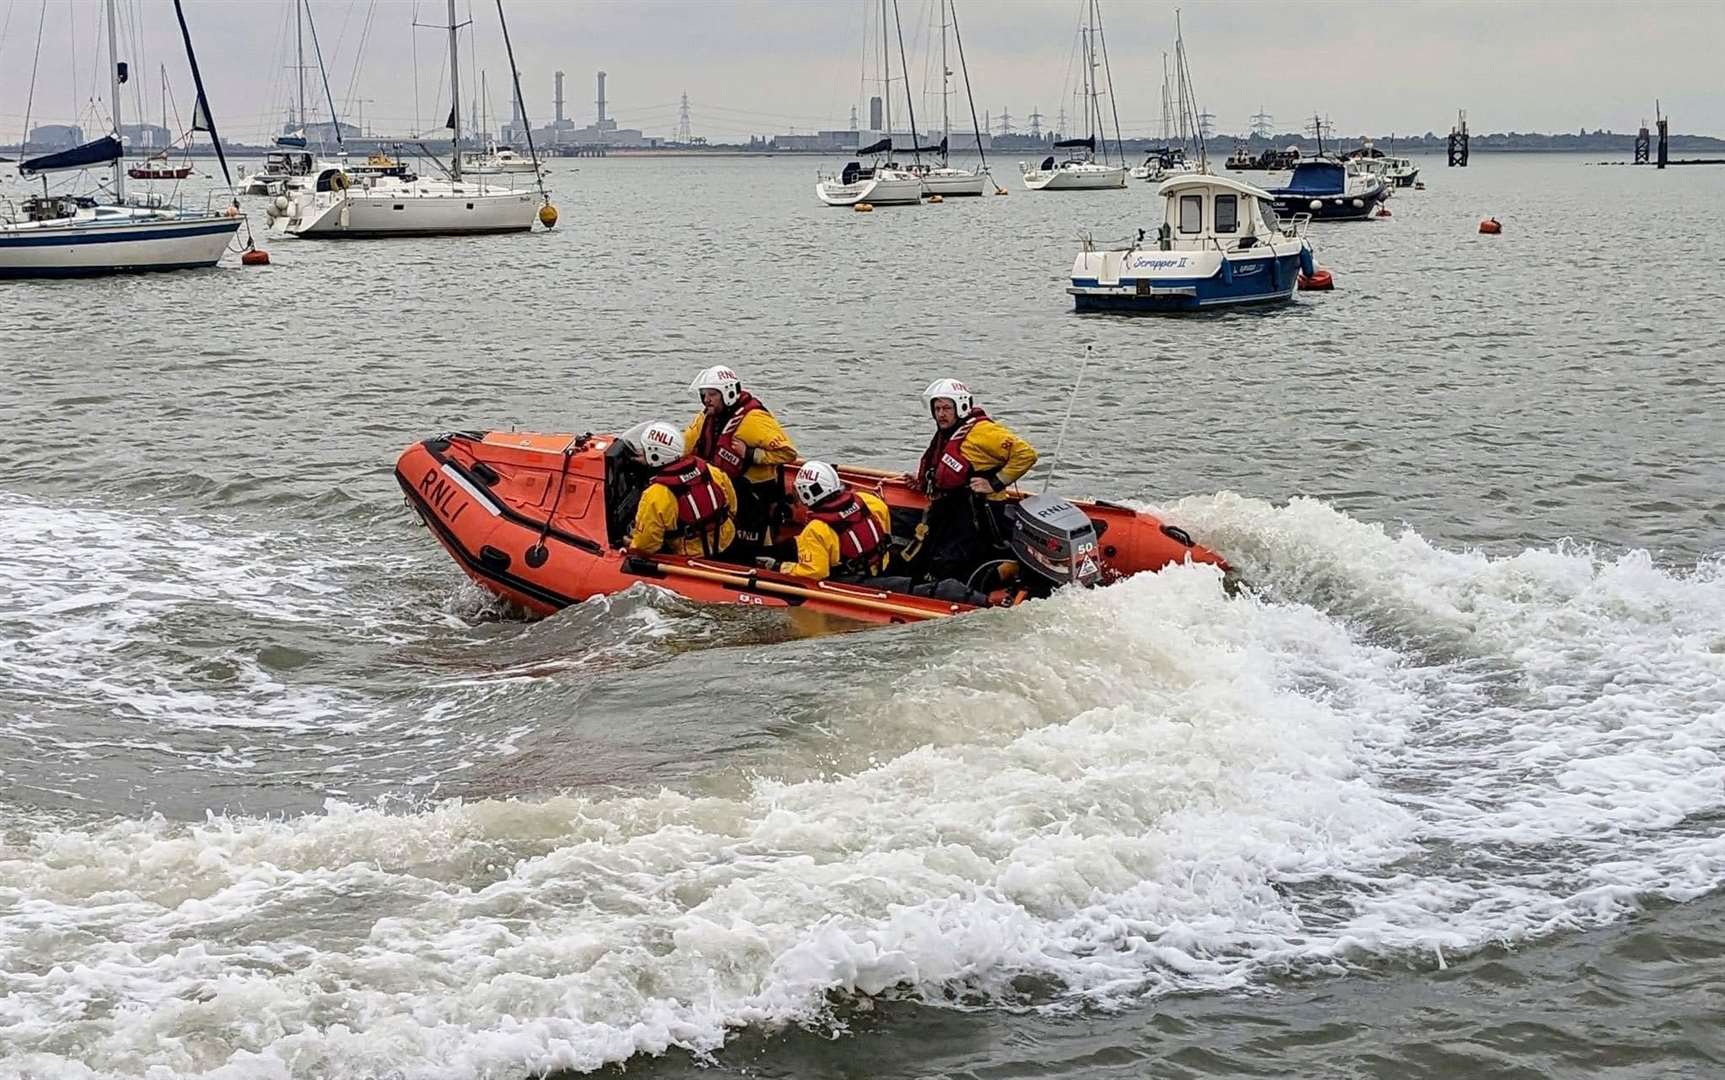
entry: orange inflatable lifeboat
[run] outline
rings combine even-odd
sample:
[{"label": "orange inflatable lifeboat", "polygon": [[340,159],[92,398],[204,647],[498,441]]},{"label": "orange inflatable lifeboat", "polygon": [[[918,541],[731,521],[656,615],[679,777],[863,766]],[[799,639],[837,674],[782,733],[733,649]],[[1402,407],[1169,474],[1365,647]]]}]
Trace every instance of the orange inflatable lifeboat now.
[{"label": "orange inflatable lifeboat", "polygon": [[[409,504],[466,573],[482,587],[529,612],[545,616],[571,604],[647,582],[701,602],[802,609],[874,623],[907,622],[946,617],[977,609],[975,604],[839,582],[817,582],[723,560],[669,555],[642,557],[626,553],[626,505],[635,482],[620,460],[624,448],[615,435],[460,432],[427,439],[404,450],[394,471]],[[1039,495],[1026,503],[1036,514],[1020,514],[1013,548],[1026,563],[1043,562],[1053,578],[1099,584],[1189,560],[1229,568],[1225,560],[1154,516],[1106,502],[1070,502]],[[839,467],[844,482],[879,496],[891,507],[895,538],[907,541],[928,500],[900,475],[866,469]],[[788,497],[796,470],[794,464],[779,469]],[[1020,543],[1044,543],[1047,549],[1025,550]],[[1035,533],[1038,524],[1068,531]]]}]

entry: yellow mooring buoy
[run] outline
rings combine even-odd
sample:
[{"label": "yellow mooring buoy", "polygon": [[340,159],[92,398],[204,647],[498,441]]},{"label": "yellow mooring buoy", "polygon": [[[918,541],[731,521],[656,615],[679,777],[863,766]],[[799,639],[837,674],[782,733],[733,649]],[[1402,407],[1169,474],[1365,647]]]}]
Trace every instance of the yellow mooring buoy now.
[{"label": "yellow mooring buoy", "polygon": [[934,204],[943,203],[944,199],[942,195],[937,194],[933,194],[928,197],[927,202]]},{"label": "yellow mooring buoy", "polygon": [[554,228],[559,218],[558,212],[554,206],[547,202],[538,210],[538,220],[547,229]]},{"label": "yellow mooring buoy", "polygon": [[853,203],[853,210],[860,213],[871,212],[875,209],[872,204],[865,202]]}]

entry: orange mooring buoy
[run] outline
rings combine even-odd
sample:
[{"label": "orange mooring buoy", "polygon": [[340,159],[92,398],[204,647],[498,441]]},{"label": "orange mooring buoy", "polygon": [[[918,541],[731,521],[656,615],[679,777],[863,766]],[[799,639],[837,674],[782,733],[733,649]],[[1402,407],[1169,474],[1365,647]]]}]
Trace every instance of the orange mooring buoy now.
[{"label": "orange mooring buoy", "polygon": [[244,266],[261,266],[270,264],[270,258],[267,251],[251,248],[241,254],[241,261]]},{"label": "orange mooring buoy", "polygon": [[1479,232],[1483,234],[1493,235],[1500,234],[1502,230],[1502,224],[1494,217],[1480,221]]},{"label": "orange mooring buoy", "polygon": [[1333,276],[1327,268],[1319,267],[1309,276],[1302,272],[1297,277],[1297,288],[1304,291],[1329,291],[1334,289]]}]

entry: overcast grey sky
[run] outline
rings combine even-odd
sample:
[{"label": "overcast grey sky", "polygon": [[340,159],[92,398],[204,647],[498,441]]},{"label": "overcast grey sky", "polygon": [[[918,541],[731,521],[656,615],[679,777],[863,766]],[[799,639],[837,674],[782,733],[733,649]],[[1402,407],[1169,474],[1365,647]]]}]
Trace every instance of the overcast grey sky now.
[{"label": "overcast grey sky", "polygon": [[[1428,2],[1186,2],[1180,4],[1196,92],[1223,132],[1240,131],[1260,107],[1275,115],[1279,131],[1296,131],[1315,110],[1329,115],[1340,134],[1447,131],[1458,107],[1467,107],[1474,131],[1632,130],[1660,97],[1677,131],[1725,135],[1724,3]],[[530,115],[537,126],[552,115],[552,71],[567,72],[568,115],[580,125],[593,120],[594,71],[608,70],[609,113],[623,125],[670,137],[681,93],[689,94],[693,133],[717,140],[846,126],[850,107],[876,92],[879,0],[505,0]],[[446,35],[411,24],[446,22],[446,0],[310,0],[338,108],[382,133],[434,128],[447,112]],[[104,127],[107,91],[100,0],[0,0],[0,142],[16,140],[28,109],[32,124],[73,121]],[[1009,110],[1019,131],[1034,107],[1051,121],[1077,81],[1073,55],[1083,0],[955,0],[979,112]],[[256,142],[276,130],[292,90],[293,0],[186,0],[187,13],[219,124],[226,137]],[[1155,133],[1160,117],[1161,54],[1173,48],[1175,3],[1160,0],[1100,0],[1121,124],[1127,135]],[[189,111],[189,83],[169,0],[117,0],[126,15],[121,51],[139,75],[123,97],[126,111],[160,117],[157,65],[165,62],[183,118]],[[463,35],[463,90],[475,71],[485,70],[494,114],[508,112],[507,68],[494,0],[456,0],[473,29]],[[936,0],[897,0],[923,128],[939,99],[923,96]]]}]

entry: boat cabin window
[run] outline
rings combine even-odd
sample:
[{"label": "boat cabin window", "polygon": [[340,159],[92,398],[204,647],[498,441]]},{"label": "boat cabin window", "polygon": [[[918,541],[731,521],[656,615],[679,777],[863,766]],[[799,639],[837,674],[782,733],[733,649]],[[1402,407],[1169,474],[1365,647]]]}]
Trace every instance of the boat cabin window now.
[{"label": "boat cabin window", "polygon": [[1203,199],[1201,195],[1181,195],[1179,217],[1179,231],[1185,234],[1196,234],[1202,232],[1202,211]]},{"label": "boat cabin window", "polygon": [[1235,233],[1239,230],[1238,197],[1233,194],[1217,194],[1214,200],[1214,230],[1218,233]]}]

